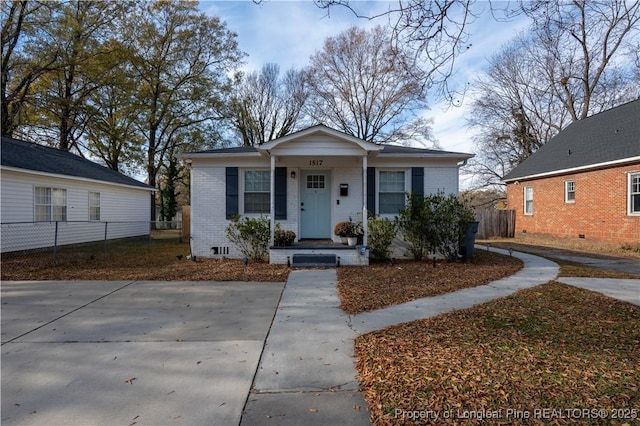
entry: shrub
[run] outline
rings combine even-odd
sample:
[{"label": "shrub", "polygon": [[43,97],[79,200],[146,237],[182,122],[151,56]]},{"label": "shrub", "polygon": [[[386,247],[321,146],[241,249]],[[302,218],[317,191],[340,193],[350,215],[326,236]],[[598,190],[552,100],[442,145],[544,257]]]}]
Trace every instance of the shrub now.
[{"label": "shrub", "polygon": [[228,240],[237,246],[240,252],[249,259],[256,260],[268,260],[268,248],[270,237],[270,221],[267,217],[253,218],[249,217],[241,218],[238,214],[232,218],[226,229],[226,235]]},{"label": "shrub", "polygon": [[396,223],[386,218],[382,218],[373,216],[368,219],[368,242],[372,256],[376,259],[388,259],[391,253],[390,248],[393,241],[397,234],[397,227]]},{"label": "shrub", "polygon": [[474,211],[467,207],[454,195],[445,196],[443,192],[422,197],[411,194],[405,207],[400,213],[399,224],[403,237],[409,246],[409,251],[418,261],[430,252],[434,253],[438,252],[450,260],[456,260],[459,255],[460,244],[463,240],[470,222],[474,220]]},{"label": "shrub", "polygon": [[295,240],[296,236],[295,232],[290,230],[285,230],[279,229],[279,223],[276,227],[276,230],[274,234],[274,245],[279,247],[286,246],[291,246]]}]

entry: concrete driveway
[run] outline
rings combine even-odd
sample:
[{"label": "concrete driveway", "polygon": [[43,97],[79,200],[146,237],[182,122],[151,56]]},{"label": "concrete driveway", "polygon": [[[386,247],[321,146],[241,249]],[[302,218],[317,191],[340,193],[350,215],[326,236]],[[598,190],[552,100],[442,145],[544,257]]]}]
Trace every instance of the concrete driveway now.
[{"label": "concrete driveway", "polygon": [[207,282],[75,282],[2,282],[1,319],[2,352],[1,379],[1,421],[3,425],[65,425],[112,424],[133,425],[190,424],[225,425],[238,424],[283,287],[285,283]]}]

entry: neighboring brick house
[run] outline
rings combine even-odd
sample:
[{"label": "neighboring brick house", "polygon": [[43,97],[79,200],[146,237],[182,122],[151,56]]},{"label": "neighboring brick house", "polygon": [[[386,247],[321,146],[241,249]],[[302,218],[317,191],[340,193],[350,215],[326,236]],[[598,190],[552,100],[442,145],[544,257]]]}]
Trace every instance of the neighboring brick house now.
[{"label": "neighboring brick house", "polygon": [[564,237],[592,239],[620,243],[640,243],[640,100],[635,100],[571,124],[502,179],[507,185],[508,208],[516,211],[516,233],[538,233]]}]

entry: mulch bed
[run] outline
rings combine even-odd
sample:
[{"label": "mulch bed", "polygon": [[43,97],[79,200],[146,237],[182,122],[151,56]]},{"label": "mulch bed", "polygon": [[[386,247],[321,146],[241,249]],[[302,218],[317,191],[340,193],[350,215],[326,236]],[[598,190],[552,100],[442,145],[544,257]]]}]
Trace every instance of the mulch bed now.
[{"label": "mulch bed", "polygon": [[[640,415],[640,360],[638,353],[640,338],[640,307],[611,299],[592,292],[552,282],[483,305],[375,332],[359,337],[356,342],[357,367],[363,393],[370,408],[373,425],[424,424],[576,424],[636,424]],[[516,411],[530,417],[518,419]],[[580,409],[595,409],[586,414]],[[423,417],[414,422],[412,415]],[[543,413],[542,409],[558,410]],[[470,419],[466,415],[482,416]]]},{"label": "mulch bed", "polygon": [[469,262],[459,263],[444,261],[438,261],[434,269],[432,260],[418,261],[407,260],[398,262],[392,265],[388,263],[373,263],[367,267],[343,267],[338,270],[338,290],[341,301],[341,309],[350,314],[356,314],[410,301],[418,298],[429,297],[462,289],[482,285],[513,274],[522,268],[522,262],[516,258],[482,250],[475,250],[473,259]]}]

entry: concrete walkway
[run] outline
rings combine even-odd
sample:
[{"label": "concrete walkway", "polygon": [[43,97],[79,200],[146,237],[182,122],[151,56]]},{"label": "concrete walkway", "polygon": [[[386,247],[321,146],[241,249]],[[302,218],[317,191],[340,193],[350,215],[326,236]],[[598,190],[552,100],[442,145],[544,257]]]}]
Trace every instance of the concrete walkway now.
[{"label": "concrete walkway", "polygon": [[[380,310],[360,314],[352,317],[350,326],[358,334],[363,334],[389,326],[430,317],[443,313],[466,308],[498,298],[507,296],[517,291],[545,283],[556,278],[559,271],[558,265],[541,257],[523,253],[513,252],[513,256],[521,259],[524,263],[523,269],[511,276],[498,280],[486,285],[465,289],[433,297],[419,299]],[[507,250],[493,249],[491,250],[508,256]]]},{"label": "concrete walkway", "polygon": [[369,425],[369,418],[365,403],[359,393],[353,354],[353,340],[358,334],[348,326],[350,318],[339,308],[340,302],[336,291],[337,277],[335,269],[325,270],[304,270],[291,272],[278,308],[274,322],[269,333],[254,383],[254,387],[248,398],[241,426],[274,424],[281,425]]},{"label": "concrete walkway", "polygon": [[607,296],[640,306],[640,279],[620,279],[598,278],[586,278],[560,277],[556,281],[592,291],[601,293]]},{"label": "concrete walkway", "polygon": [[336,288],[337,274],[335,270],[311,270],[295,271],[290,274],[275,319],[268,336],[252,390],[247,401],[241,424],[243,426],[272,424],[277,425],[369,425],[369,418],[365,403],[359,391],[353,355],[353,341],[357,335],[392,325],[424,318],[453,310],[465,308],[511,294],[516,291],[548,282],[557,276],[558,266],[554,263],[533,255],[512,253],[525,262],[525,267],[515,275],[481,286],[431,298],[426,298],[380,310],[351,317],[341,310]]}]

